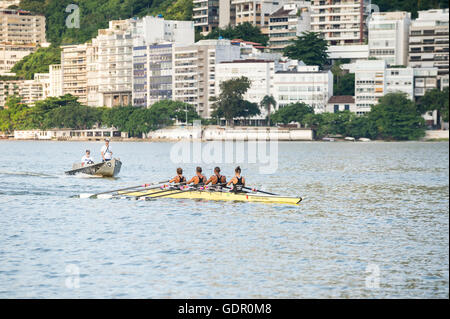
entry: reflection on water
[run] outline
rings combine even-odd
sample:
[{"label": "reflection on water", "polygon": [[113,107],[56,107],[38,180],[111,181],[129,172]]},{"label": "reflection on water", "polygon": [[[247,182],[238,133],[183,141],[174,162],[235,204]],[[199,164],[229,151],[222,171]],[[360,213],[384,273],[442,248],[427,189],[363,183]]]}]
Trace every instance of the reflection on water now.
[{"label": "reflection on water", "polygon": [[[113,143],[114,151],[124,163],[118,179],[76,178],[63,175],[86,149],[100,149],[101,143],[79,142],[22,142],[0,141],[0,150],[0,297],[62,297],[173,298],[206,297],[323,298],[448,297],[449,271],[449,184],[448,143],[280,143],[278,171],[270,175],[259,175],[257,164],[240,163],[249,185],[276,193],[302,196],[304,200],[300,206],[165,199],[147,201],[70,198],[74,194],[96,192],[163,180],[172,175],[178,164],[170,163],[170,143]],[[371,269],[379,269],[379,288],[366,288],[366,282],[374,275]],[[197,162],[184,166],[186,176],[192,175]],[[222,164],[222,173],[230,175],[235,165]],[[203,165],[208,174],[215,164]]]}]

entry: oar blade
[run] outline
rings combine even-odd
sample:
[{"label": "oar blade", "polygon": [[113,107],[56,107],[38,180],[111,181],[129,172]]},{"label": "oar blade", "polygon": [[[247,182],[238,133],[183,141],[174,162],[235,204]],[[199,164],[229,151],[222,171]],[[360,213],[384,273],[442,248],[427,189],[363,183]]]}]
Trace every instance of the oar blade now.
[{"label": "oar blade", "polygon": [[115,195],[111,194],[99,194],[101,195],[97,195],[96,198],[99,199],[109,199],[113,197]]},{"label": "oar blade", "polygon": [[81,193],[79,196],[79,198],[92,198],[90,197],[95,195],[96,194],[86,193]]}]

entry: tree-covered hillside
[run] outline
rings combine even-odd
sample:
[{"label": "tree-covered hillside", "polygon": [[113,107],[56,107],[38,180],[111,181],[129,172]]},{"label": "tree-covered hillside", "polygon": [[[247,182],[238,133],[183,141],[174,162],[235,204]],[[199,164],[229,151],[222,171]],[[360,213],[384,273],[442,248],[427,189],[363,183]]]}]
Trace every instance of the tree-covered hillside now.
[{"label": "tree-covered hillside", "polygon": [[381,11],[407,11],[412,13],[412,17],[415,18],[417,17],[417,11],[438,8],[448,8],[449,2],[448,0],[372,0],[372,3],[378,6]]},{"label": "tree-covered hillside", "polygon": [[[96,36],[98,28],[108,28],[108,21],[112,20],[151,15],[162,14],[166,19],[185,20],[191,20],[192,14],[192,0],[22,0],[19,8],[46,15],[47,40],[54,44],[63,44],[82,43]],[[67,16],[72,12],[66,12],[66,7],[71,4],[75,4],[79,6],[80,10],[80,29],[75,28],[71,29],[67,28],[65,23]]]},{"label": "tree-covered hillside", "polygon": [[[62,44],[81,43],[90,39],[96,35],[99,28],[107,28],[109,20],[130,18],[131,17],[161,14],[167,19],[182,20],[191,20],[192,16],[192,0],[22,0],[20,3],[20,8],[45,15],[47,19],[47,40],[55,44]],[[414,18],[419,10],[426,10],[432,8],[448,8],[448,0],[373,0],[372,3],[378,5],[381,11],[391,11],[398,10],[411,11]],[[80,29],[70,29],[66,28],[65,21],[70,12],[65,11],[69,4],[75,4],[79,6],[80,10]]]}]

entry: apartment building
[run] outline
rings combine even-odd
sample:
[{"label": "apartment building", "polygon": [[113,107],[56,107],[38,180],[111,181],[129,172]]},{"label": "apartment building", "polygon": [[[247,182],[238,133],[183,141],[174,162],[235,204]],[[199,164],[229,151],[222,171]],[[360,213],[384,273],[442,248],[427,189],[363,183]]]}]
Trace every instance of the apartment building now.
[{"label": "apartment building", "polygon": [[161,17],[146,16],[139,19],[131,19],[135,21],[133,31],[134,42],[133,43],[134,46],[139,46],[165,42],[169,42],[176,43],[180,45],[189,45],[195,42],[195,36],[194,21],[188,21],[166,20]]},{"label": "apartment building", "polygon": [[153,45],[133,47],[133,105],[149,107],[153,104],[161,100],[172,99],[173,63],[173,43],[162,43]]},{"label": "apartment building", "polygon": [[235,7],[235,24],[238,25],[243,23],[248,22],[254,25],[263,29],[266,28],[269,22],[269,18],[270,14],[274,12],[282,6],[287,1],[285,0],[231,0],[231,4]]},{"label": "apartment building", "polygon": [[92,40],[92,45],[89,46],[87,53],[87,97],[89,106],[105,106],[109,107],[130,105],[132,93],[132,59],[133,37],[132,31],[135,23],[134,19],[122,20],[109,21],[109,29],[102,29],[98,30],[98,36]]},{"label": "apartment building", "polygon": [[368,37],[369,53],[370,57],[372,57],[385,60],[388,65],[407,65],[408,61],[409,33],[409,29],[411,21],[411,14],[408,12],[373,12],[370,18],[368,26],[369,38]]},{"label": "apartment building", "polygon": [[79,102],[86,105],[87,103],[87,51],[91,49],[90,44],[79,44],[77,45],[69,45],[61,46],[62,50],[61,57],[61,65],[63,84],[62,90],[64,94],[70,94],[77,97]]},{"label": "apartment building", "polygon": [[45,16],[41,15],[35,15],[28,11],[11,9],[0,9],[0,43],[21,44],[43,44],[46,42],[45,33]]},{"label": "apartment building", "polygon": [[220,71],[217,70],[218,65],[223,62],[236,60],[240,58],[240,46],[236,45],[232,45],[230,40],[221,39],[219,40],[202,40],[190,46],[185,46],[175,47],[173,61],[174,65],[173,76],[173,96],[174,100],[182,101],[193,105],[201,116],[205,118],[210,118],[212,111],[212,102],[209,100],[217,95],[217,81],[216,76],[220,75]]},{"label": "apartment building", "polygon": [[193,14],[194,26],[200,30],[201,34],[205,35],[217,28],[225,28],[228,26],[235,24],[235,9],[234,5],[231,0],[193,0]]},{"label": "apartment building", "polygon": [[[275,63],[272,61],[262,60],[258,60],[236,60],[228,62],[223,62],[216,65],[216,80],[215,84],[217,97],[220,93],[220,83],[224,81],[243,76],[247,77],[251,82],[251,86],[244,96],[245,99],[253,103],[259,104],[266,95],[271,95],[272,93],[275,70]],[[250,124],[259,124],[264,121],[267,115],[267,111],[265,108],[261,108],[261,114],[252,118]]]},{"label": "apartment building", "polygon": [[389,93],[400,92],[405,93],[409,99],[414,100],[414,70],[410,67],[400,67],[388,68],[385,60],[369,60],[367,61],[357,61],[355,67],[355,92],[356,114],[363,114],[369,112],[372,106],[378,103],[379,98]]},{"label": "apartment building", "polygon": [[355,100],[356,108],[355,110],[357,114],[364,114],[370,111],[372,106],[376,104],[379,98],[385,94],[385,81],[386,61],[382,60],[370,60],[366,61],[357,61],[355,65]]},{"label": "apartment building", "polygon": [[321,113],[326,111],[327,104],[329,100],[333,95],[333,76],[330,70],[321,71],[318,66],[314,66],[296,65],[298,66],[285,71],[279,71],[274,74],[273,87],[273,94],[277,103],[277,108],[281,108],[292,103],[302,102],[308,104],[314,108],[315,113]]},{"label": "apartment building", "polygon": [[50,73],[35,73],[34,75],[34,79],[35,83],[41,84],[42,90],[42,99],[45,99],[51,96],[51,87],[50,89],[51,84],[50,77]]},{"label": "apartment building", "polygon": [[332,45],[363,44],[367,37],[367,30],[366,21],[370,4],[370,0],[311,0],[311,31],[318,32]]},{"label": "apartment building", "polygon": [[26,56],[36,51],[37,47],[36,45],[31,43],[23,44],[0,43],[0,75],[5,75],[11,72],[12,67],[19,61]]},{"label": "apartment building", "polygon": [[50,65],[49,67],[50,87],[50,91],[49,96],[54,97],[58,97],[63,95],[63,75],[62,68],[61,64]]},{"label": "apartment building", "polygon": [[410,100],[414,100],[414,72],[413,68],[409,67],[403,67],[399,68],[387,68],[385,75],[385,90],[386,94],[400,92],[405,93]]},{"label": "apartment building", "polygon": [[20,87],[23,80],[0,80],[0,107],[4,108],[7,100],[9,96],[18,95],[19,95],[20,91]]},{"label": "apartment building", "polygon": [[35,102],[39,100],[43,100],[44,98],[44,92],[43,83],[40,82],[35,80],[24,80],[21,84],[19,90],[19,96],[21,97],[21,101],[29,106],[34,106]]},{"label": "apartment building", "polygon": [[436,67],[438,70],[438,81],[443,83],[440,87],[448,86],[449,64],[449,9],[432,9],[434,10],[419,11],[418,18],[412,21],[410,29],[409,40],[409,65],[414,68],[419,67],[425,68]]},{"label": "apartment building", "polygon": [[269,43],[268,45],[272,52],[280,52],[294,40],[298,36],[300,36],[302,32],[310,31],[310,17],[311,9],[309,1],[297,1],[285,4],[280,8],[271,14],[270,14],[267,28],[264,29],[266,34],[269,36]]},{"label": "apartment building", "polygon": [[416,99],[424,96],[426,92],[439,87],[438,82],[438,69],[434,67],[430,68],[413,68],[414,76],[414,95]]}]

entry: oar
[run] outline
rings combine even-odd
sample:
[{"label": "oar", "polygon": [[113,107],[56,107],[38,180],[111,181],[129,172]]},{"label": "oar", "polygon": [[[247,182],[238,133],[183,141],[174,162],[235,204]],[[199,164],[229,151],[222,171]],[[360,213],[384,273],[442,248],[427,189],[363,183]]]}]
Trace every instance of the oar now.
[{"label": "oar", "polygon": [[[243,187],[243,189],[252,190],[250,191],[258,192],[270,195],[279,196],[276,194],[268,192],[255,189],[247,187]],[[227,189],[231,189],[231,188],[226,186],[222,186],[222,187]],[[222,184],[220,185],[224,185],[226,184]]]},{"label": "oar", "polygon": [[[199,190],[195,188],[190,188],[192,189],[177,191],[178,192],[164,194],[157,196],[151,196],[147,195],[149,199],[159,198],[163,197],[168,196],[179,194],[185,192],[189,192]],[[160,193],[164,193],[162,192],[157,192]],[[154,194],[149,194],[152,195]],[[165,192],[167,192],[166,190]]]},{"label": "oar", "polygon": [[[173,189],[169,189],[171,188],[164,190],[163,190],[156,192],[148,194],[143,194],[135,196],[136,199],[141,198],[139,197],[149,196],[149,197],[154,195],[157,194],[173,191],[175,190]],[[177,186],[187,184],[184,182],[182,183],[173,184],[172,186]],[[121,195],[123,195],[122,193]]]},{"label": "oar", "polygon": [[150,186],[162,184],[168,182],[169,180],[165,181],[163,181],[155,183],[148,184],[144,184],[133,186],[128,187],[119,189],[112,190],[94,194],[85,193],[78,196],[81,198],[94,198],[100,195],[102,195],[117,192],[126,190],[135,189],[143,187],[148,187]]},{"label": "oar", "polygon": [[109,194],[99,195],[98,198],[102,198],[103,199],[117,197],[121,196],[126,195],[137,192],[142,192],[148,190],[159,188],[162,187],[158,184],[163,184],[164,182],[161,183],[147,184],[147,186],[145,186],[144,190],[137,189],[133,189],[133,190],[117,194]]},{"label": "oar", "polygon": [[268,192],[255,189],[247,187],[243,187],[244,189],[251,190],[257,192],[259,192],[265,194],[277,196],[279,195],[272,193]]}]

